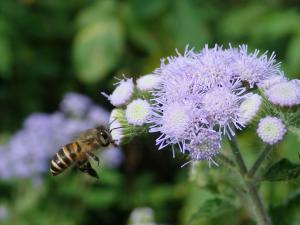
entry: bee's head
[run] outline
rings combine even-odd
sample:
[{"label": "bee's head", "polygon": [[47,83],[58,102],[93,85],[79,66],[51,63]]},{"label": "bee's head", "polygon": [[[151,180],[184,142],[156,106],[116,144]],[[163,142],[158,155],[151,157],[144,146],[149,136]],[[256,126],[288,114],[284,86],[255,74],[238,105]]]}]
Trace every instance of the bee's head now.
[{"label": "bee's head", "polygon": [[112,139],[110,132],[107,128],[103,126],[99,126],[98,128],[97,126],[98,136],[99,140],[102,146],[104,146],[104,147],[109,145],[109,144],[113,142]]}]

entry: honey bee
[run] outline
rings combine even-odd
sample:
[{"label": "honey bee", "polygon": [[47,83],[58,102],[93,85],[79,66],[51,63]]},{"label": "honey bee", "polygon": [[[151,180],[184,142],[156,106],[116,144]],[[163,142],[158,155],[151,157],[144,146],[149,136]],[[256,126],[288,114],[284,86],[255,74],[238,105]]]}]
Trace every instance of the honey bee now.
[{"label": "honey bee", "polygon": [[96,161],[99,165],[100,160],[93,152],[101,147],[106,147],[111,144],[115,144],[113,140],[111,135],[111,131],[103,126],[98,126],[98,127],[82,132],[79,136],[70,143],[61,148],[56,154],[51,161],[51,166],[50,170],[52,175],[55,176],[63,172],[69,167],[74,164],[75,164],[78,169],[83,172],[88,174],[93,177],[99,178],[96,172],[92,167],[89,161],[89,157]]}]

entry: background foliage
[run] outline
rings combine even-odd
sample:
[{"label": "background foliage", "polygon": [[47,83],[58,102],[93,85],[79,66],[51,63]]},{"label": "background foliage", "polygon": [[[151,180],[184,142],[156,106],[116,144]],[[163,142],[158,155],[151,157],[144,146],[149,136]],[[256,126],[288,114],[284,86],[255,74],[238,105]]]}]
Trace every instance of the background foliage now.
[{"label": "background foliage", "polygon": [[[210,1],[198,0],[72,0],[2,0],[0,4],[0,115],[1,132],[0,141],[4,143],[10,135],[19,129],[25,117],[34,112],[52,112],[56,110],[63,94],[69,91],[78,91],[91,97],[98,103],[110,109],[108,102],[100,95],[100,91],[110,92],[113,88],[114,76],[120,77],[123,73],[129,76],[137,76],[150,73],[160,64],[160,58],[175,53],[175,47],[182,51],[187,44],[200,50],[206,42],[211,45],[215,43],[236,45],[246,43],[253,49],[275,51],[289,78],[300,78],[300,4],[295,0],[244,1],[234,0],[228,1],[214,0]],[[168,151],[156,152],[153,139],[141,138],[124,147],[126,159],[121,168],[117,169],[100,168],[101,182],[99,183],[81,174],[72,171],[54,179],[45,173],[43,183],[36,183],[26,180],[0,181],[0,204],[8,208],[8,216],[3,217],[3,222],[9,224],[52,224],[58,222],[63,225],[74,224],[126,224],[130,212],[137,206],[151,206],[159,223],[176,224],[253,224],[251,218],[238,207],[240,203],[235,201],[224,179],[228,171],[222,167],[208,170],[206,163],[199,166],[197,176],[188,176],[188,168],[179,169],[185,159],[178,158],[174,160]],[[299,179],[297,175],[294,179],[280,183],[273,180],[262,187],[265,199],[270,203],[275,224],[300,225],[299,211],[300,201]],[[293,163],[300,163],[297,154],[300,148],[296,138],[290,135],[285,143],[277,147],[272,157],[286,157]],[[248,164],[252,162],[258,146],[253,127],[241,135],[242,147]],[[221,189],[213,186],[213,179],[222,184]]]}]

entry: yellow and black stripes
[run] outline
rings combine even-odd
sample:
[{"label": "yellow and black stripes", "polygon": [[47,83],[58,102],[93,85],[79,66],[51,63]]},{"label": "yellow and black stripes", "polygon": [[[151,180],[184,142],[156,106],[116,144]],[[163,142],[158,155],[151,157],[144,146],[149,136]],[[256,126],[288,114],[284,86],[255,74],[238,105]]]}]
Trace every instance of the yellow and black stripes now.
[{"label": "yellow and black stripes", "polygon": [[51,166],[50,170],[53,176],[57,175],[61,173],[66,169],[72,165],[77,159],[78,157],[78,153],[80,153],[81,149],[80,145],[76,142],[68,144],[59,150],[56,154],[51,161]]}]

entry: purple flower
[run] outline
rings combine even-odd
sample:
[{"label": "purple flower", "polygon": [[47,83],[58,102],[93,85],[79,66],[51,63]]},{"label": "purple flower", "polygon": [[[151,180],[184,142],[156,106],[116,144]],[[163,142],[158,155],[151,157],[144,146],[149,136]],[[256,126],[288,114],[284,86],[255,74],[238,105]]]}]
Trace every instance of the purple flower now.
[{"label": "purple flower", "polygon": [[61,111],[71,115],[71,116],[80,117],[84,116],[87,111],[87,109],[91,106],[92,102],[91,99],[83,95],[76,93],[74,93],[70,92],[72,93],[67,93],[63,98],[62,102],[60,103],[60,107]]},{"label": "purple flower", "polygon": [[260,83],[269,78],[280,74],[280,63],[276,63],[274,51],[269,58],[266,52],[259,56],[260,51],[256,49],[253,53],[248,53],[248,45],[243,45],[239,47],[239,54],[236,54],[236,56],[232,63],[232,67],[236,75],[240,80],[247,81],[251,88],[256,84]]},{"label": "purple flower", "polygon": [[259,95],[250,93],[245,100],[241,103],[239,111],[240,115],[240,119],[244,122],[241,123],[245,124],[249,124],[258,113],[261,107],[262,103],[262,97]]},{"label": "purple flower", "polygon": [[[281,74],[278,63],[276,63],[274,53],[269,58],[266,53],[259,55],[258,49],[252,53],[248,53],[247,46],[243,45],[238,48],[232,48],[224,49],[220,46],[215,45],[212,49],[206,45],[204,49],[199,52],[192,50],[186,49],[183,55],[177,52],[177,56],[167,58],[162,60],[161,66],[153,72],[159,77],[160,83],[154,90],[150,91],[152,94],[151,105],[152,103],[152,112],[149,119],[150,127],[150,132],[159,132],[160,136],[157,138],[156,143],[160,149],[170,145],[178,144],[181,152],[189,151],[192,160],[201,160],[205,159],[211,161],[214,156],[220,151],[221,141],[220,131],[229,138],[235,134],[235,129],[242,129],[252,118],[244,118],[250,113],[252,117],[258,110],[258,106],[255,112],[251,112],[242,110],[247,106],[245,101],[253,95],[247,93],[247,88],[257,85],[270,78]],[[246,80],[248,87],[244,85]],[[202,132],[204,128],[207,132]]]},{"label": "purple flower", "polygon": [[186,149],[189,151],[191,159],[194,160],[207,160],[210,162],[214,156],[215,156],[220,152],[221,148],[221,141],[222,143],[221,133],[214,131],[210,129],[201,129],[197,134],[196,132],[192,138],[190,143],[186,145]]},{"label": "purple flower", "polygon": [[232,62],[235,58],[237,54],[235,50],[231,48],[224,51],[221,46],[215,45],[214,48],[209,48],[207,44],[204,49],[196,56],[198,62],[194,65],[198,68],[196,74],[198,80],[197,83],[202,86],[205,87],[205,86],[209,87],[220,84],[220,85],[224,85],[224,83],[228,82],[234,78],[234,72],[232,66]]},{"label": "purple flower", "polygon": [[193,121],[195,114],[193,111],[193,104],[186,102],[172,102],[172,103],[154,107],[153,111],[152,116],[149,121],[152,125],[149,131],[152,132],[159,132],[161,133],[160,137],[156,139],[156,144],[159,145],[159,150],[170,144],[179,144],[181,152],[185,152],[185,143],[187,139],[188,141],[190,137],[190,133],[192,130],[193,125],[194,127]]},{"label": "purple flower", "polygon": [[261,119],[258,126],[257,131],[258,136],[266,143],[270,144],[271,145],[275,144],[281,140],[282,140],[287,131],[287,129],[285,125],[281,119],[276,117],[267,116],[267,117]]},{"label": "purple flower", "polygon": [[124,77],[125,78],[121,80],[117,83],[115,84],[117,85],[111,95],[107,95],[106,93],[102,92],[101,94],[108,98],[112,105],[117,106],[115,107],[121,106],[127,103],[131,98],[134,92],[134,85],[133,80],[132,78],[128,79]]},{"label": "purple flower", "polygon": [[204,116],[209,127],[216,127],[217,125],[219,131],[224,131],[222,132],[230,137],[230,135],[234,135],[235,133],[231,124],[233,124],[237,129],[241,129],[244,126],[243,121],[241,118],[239,109],[242,101],[248,95],[243,95],[245,89],[233,86],[231,87],[223,86],[225,87],[217,87],[212,88],[204,94],[201,100],[201,108],[199,109],[200,113]]},{"label": "purple flower", "polygon": [[109,116],[110,116],[109,112],[103,108],[98,106],[92,106],[89,110],[87,114],[87,118],[91,124],[96,125],[102,124],[103,125],[107,125],[109,120]]},{"label": "purple flower", "polygon": [[288,107],[300,104],[300,83],[296,81],[298,80],[293,80],[291,81],[285,81],[275,84],[265,91],[266,96],[267,96],[269,101],[274,104],[277,105],[285,107],[286,106]]},{"label": "purple flower", "polygon": [[120,148],[112,147],[105,150],[101,153],[101,157],[106,165],[111,168],[115,168],[119,167],[124,160],[124,155],[121,149]]}]

